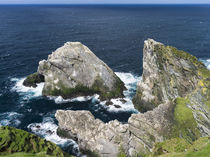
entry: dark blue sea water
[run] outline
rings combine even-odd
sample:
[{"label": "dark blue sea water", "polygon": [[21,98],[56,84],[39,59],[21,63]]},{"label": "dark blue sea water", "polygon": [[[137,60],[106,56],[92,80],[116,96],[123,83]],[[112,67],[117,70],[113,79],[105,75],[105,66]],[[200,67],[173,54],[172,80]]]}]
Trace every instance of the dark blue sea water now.
[{"label": "dark blue sea water", "polygon": [[[143,41],[148,38],[152,38],[163,43],[174,46],[191,53],[203,61],[210,69],[210,5],[177,5],[173,6],[163,5],[94,5],[85,6],[55,5],[21,5],[5,6],[0,6],[0,125],[9,125],[31,131],[56,143],[61,145],[67,141],[57,138],[55,133],[52,135],[47,135],[48,130],[56,131],[57,123],[53,115],[57,109],[88,110],[92,112],[94,116],[106,122],[115,119],[126,122],[130,115],[135,112],[131,103],[124,105],[122,109],[108,108],[92,100],[85,101],[69,101],[65,102],[59,98],[46,98],[41,96],[41,87],[36,89],[25,89],[21,84],[22,79],[37,70],[38,62],[43,59],[46,59],[50,53],[68,41],[80,41],[91,49],[95,54],[112,68],[125,82],[129,90],[126,94],[129,100],[135,93],[135,83],[139,80],[142,73],[142,57]],[[42,126],[38,131],[36,125]]]}]

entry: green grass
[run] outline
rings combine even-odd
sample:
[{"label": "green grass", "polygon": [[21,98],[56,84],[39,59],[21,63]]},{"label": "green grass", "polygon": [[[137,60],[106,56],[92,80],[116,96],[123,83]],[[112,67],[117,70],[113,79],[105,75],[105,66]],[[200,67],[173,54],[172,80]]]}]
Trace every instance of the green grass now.
[{"label": "green grass", "polygon": [[156,143],[154,147],[153,154],[157,156],[158,155],[164,154],[164,152],[170,153],[177,152],[181,152],[186,151],[184,150],[190,146],[191,145],[187,142],[186,141],[186,140],[179,138],[172,138],[174,139],[167,140],[161,143]]},{"label": "green grass", "polygon": [[124,152],[120,152],[118,155],[118,157],[126,157],[126,154]]},{"label": "green grass", "polygon": [[155,48],[154,48],[157,53],[158,51],[158,55],[159,53],[161,58],[165,60],[169,60],[169,62],[171,58],[172,60],[171,56],[186,60],[188,60],[192,63],[197,67],[199,68],[203,68],[206,66],[201,62],[194,56],[189,53],[185,52],[186,51],[179,50],[176,48],[171,46],[159,45],[155,45]]},{"label": "green grass", "polygon": [[201,149],[199,150],[194,149],[194,151],[190,151],[186,153],[185,157],[209,157],[210,155],[210,143],[209,143]]},{"label": "green grass", "polygon": [[54,156],[65,157],[69,157],[69,155],[61,150],[61,148],[60,148],[53,143],[45,140],[39,137],[38,136],[22,130],[7,126],[2,126],[4,127],[0,127],[0,155],[8,156],[12,156],[14,152],[17,156],[26,155],[23,153],[27,153],[27,155],[35,156]]},{"label": "green grass", "polygon": [[172,128],[172,131],[170,136],[173,138],[174,137],[179,137],[183,138],[189,142],[191,142],[199,138],[200,137],[200,133],[197,127],[197,124],[193,116],[192,110],[186,106],[190,104],[189,100],[184,98],[177,98],[175,101],[176,105],[174,111],[174,124]]},{"label": "green grass", "polygon": [[[5,155],[2,156],[7,157],[47,157],[49,156],[44,153],[38,153],[34,154],[30,153],[24,153],[20,152],[22,153],[16,153]],[[0,156],[1,157],[1,154]]]},{"label": "green grass", "polygon": [[186,142],[184,139],[178,138],[167,140],[161,143],[156,143],[153,149],[153,153],[146,155],[149,157],[209,157],[210,155],[210,137],[202,137],[195,141],[191,143],[192,144]]}]

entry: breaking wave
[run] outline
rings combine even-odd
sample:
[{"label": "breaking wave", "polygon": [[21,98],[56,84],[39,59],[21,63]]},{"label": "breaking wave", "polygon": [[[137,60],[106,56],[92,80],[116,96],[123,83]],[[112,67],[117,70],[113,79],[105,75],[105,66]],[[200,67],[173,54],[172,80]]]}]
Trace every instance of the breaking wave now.
[{"label": "breaking wave", "polygon": [[[124,82],[125,86],[128,89],[123,92],[125,97],[125,98],[110,99],[113,104],[113,105],[108,106],[108,110],[113,112],[124,111],[132,111],[137,113],[138,112],[134,107],[132,100],[133,96],[135,95],[136,91],[137,81],[138,83],[141,79],[141,76],[137,76],[130,73],[119,72],[115,72],[116,75]],[[106,102],[104,101],[105,102],[101,102],[101,104],[105,105]]]},{"label": "breaking wave", "polygon": [[70,153],[72,153],[78,156],[80,156],[79,148],[76,142],[70,139],[68,139],[62,138],[57,135],[56,131],[58,127],[53,119],[54,118],[48,117],[44,117],[42,123],[35,123],[29,124],[27,128],[32,132],[37,135],[42,137],[49,141],[50,141],[60,146],[66,151]]},{"label": "breaking wave", "polygon": [[[124,111],[131,110],[136,111],[134,108],[131,98],[135,95],[136,87],[137,82],[141,80],[141,77],[139,76],[134,75],[130,73],[116,72],[116,75],[124,82],[127,89],[127,90],[124,91],[125,98],[123,100],[119,98],[117,99],[111,99],[111,101],[114,105],[109,106],[107,107],[109,111]],[[42,92],[44,85],[44,83],[42,83],[38,84],[36,88],[30,87],[25,87],[23,84],[25,78],[17,79],[19,78],[12,78],[11,81],[16,83],[15,84],[13,88],[12,86],[12,91],[16,91],[17,92],[21,95],[23,100],[29,100],[29,99],[42,96]],[[70,99],[64,99],[60,96],[56,97],[52,96],[48,97],[50,100],[54,100],[56,102],[54,103],[60,104],[65,103],[78,101],[76,102],[82,102],[91,100],[93,103],[97,103],[101,100],[97,99],[99,98],[99,95],[96,94],[92,96],[81,96],[76,98]],[[104,105],[105,103],[106,102],[101,102],[100,104]]]},{"label": "breaking wave", "polygon": [[42,96],[42,92],[44,85],[44,83],[40,83],[36,85],[38,86],[35,88],[31,87],[27,87],[23,85],[23,83],[26,78],[19,78],[21,79],[16,78],[12,78],[11,81],[14,82],[15,82],[14,88],[13,86],[11,90],[14,91],[18,92],[20,95],[25,96],[23,97],[28,99],[32,98]]},{"label": "breaking wave", "polygon": [[1,113],[0,116],[0,126],[8,126],[8,125],[10,126],[17,127],[21,124],[21,120],[20,120],[23,116],[23,115],[16,112],[4,112],[6,113]]},{"label": "breaking wave", "polygon": [[207,60],[202,59],[200,60],[204,63],[208,70],[210,70],[210,59],[205,59]]}]

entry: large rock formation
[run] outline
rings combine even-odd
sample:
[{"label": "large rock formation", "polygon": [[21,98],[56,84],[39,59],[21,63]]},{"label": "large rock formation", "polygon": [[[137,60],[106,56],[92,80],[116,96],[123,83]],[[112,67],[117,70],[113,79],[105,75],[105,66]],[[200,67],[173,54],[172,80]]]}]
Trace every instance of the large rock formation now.
[{"label": "large rock formation", "polygon": [[168,102],[178,97],[184,97],[196,89],[199,81],[203,78],[199,73],[199,69],[203,69],[206,67],[202,63],[198,61],[195,57],[183,51],[181,51],[173,47],[164,45],[151,39],[145,41],[144,45],[143,56],[143,70],[142,81],[138,83],[137,88],[137,93],[133,100],[136,107],[138,109],[142,112],[149,110],[151,110],[157,106],[162,103]]},{"label": "large rock formation", "polygon": [[136,108],[143,112],[154,109],[156,107],[161,104],[167,103],[171,103],[171,105],[174,105],[173,118],[173,126],[169,136],[179,136],[189,139],[187,140],[195,139],[201,136],[209,135],[210,133],[210,71],[205,67],[203,63],[197,60],[197,58],[185,52],[170,46],[166,46],[161,43],[155,41],[151,39],[144,42],[143,72],[143,77],[142,81],[138,83],[137,87],[137,91],[136,95],[133,100]]},{"label": "large rock formation", "polygon": [[129,141],[129,137],[128,126],[127,124],[123,125],[118,122],[117,120],[113,121],[110,122],[106,124],[101,121],[102,120],[96,119],[95,119],[93,115],[88,111],[75,111],[67,110],[69,111],[58,110],[55,115],[59,123],[59,130],[57,131],[58,135],[65,136],[72,138],[78,142],[80,146],[80,149],[85,151],[88,150],[92,152],[101,155],[99,156],[115,157],[119,154],[120,144],[123,150],[123,145],[127,145]]},{"label": "large rock formation", "polygon": [[[47,60],[43,60],[39,62],[38,70],[38,74],[44,76],[44,80],[45,82],[43,91],[43,95],[50,96],[61,96],[65,98],[70,98],[78,96],[84,96],[93,94],[98,93],[101,99],[108,99],[116,97],[123,97],[123,91],[125,88],[123,83],[115,74],[105,63],[95,56],[93,52],[85,46],[79,42],[67,42],[65,44],[50,55],[49,55]],[[26,81],[30,82],[34,87],[33,80],[37,81],[36,77],[32,80],[30,75],[24,83],[26,86]]]},{"label": "large rock formation", "polygon": [[[127,156],[133,156],[144,155],[151,151],[155,143],[176,138],[180,138],[190,144],[200,137],[210,135],[210,71],[200,62],[193,56],[170,46],[166,46],[151,39],[145,41],[144,49],[143,70],[143,80],[138,85],[137,93],[134,99],[135,106],[141,111],[148,111],[144,113],[133,114],[129,119],[127,124],[122,124],[116,120],[108,123],[103,123],[102,121],[95,119],[91,113],[87,111],[64,111],[60,110],[56,112],[56,117],[59,123],[59,130],[60,134],[67,137],[74,138],[82,149],[94,152],[103,157],[110,156],[114,157],[123,152]],[[160,153],[164,153],[164,151],[160,151]]]},{"label": "large rock formation", "polygon": [[150,111],[144,114],[141,113],[137,114],[133,114],[129,119],[127,124],[122,124],[116,120],[105,123],[98,119],[95,119],[93,115],[88,111],[76,111],[66,110],[68,111],[61,110],[57,110],[55,116],[59,123],[59,128],[57,132],[59,136],[70,138],[75,140],[79,145],[81,150],[85,152],[89,151],[94,153],[102,157],[116,157],[120,154],[124,154],[128,156],[146,155],[152,148],[155,142],[160,142],[164,140],[164,136],[170,128],[171,124],[170,124],[172,108],[169,104],[163,104],[159,106],[153,111]]}]

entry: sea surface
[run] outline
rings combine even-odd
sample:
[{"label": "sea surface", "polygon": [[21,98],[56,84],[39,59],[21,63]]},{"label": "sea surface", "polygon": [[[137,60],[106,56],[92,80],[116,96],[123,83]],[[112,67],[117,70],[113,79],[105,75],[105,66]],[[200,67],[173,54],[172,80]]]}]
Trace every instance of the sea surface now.
[{"label": "sea surface", "polygon": [[[74,141],[60,138],[56,135],[57,122],[54,116],[57,109],[83,110],[89,110],[95,117],[100,119],[105,122],[117,119],[125,124],[132,113],[137,113],[133,106],[131,100],[135,93],[136,87],[136,83],[141,80],[142,70],[142,56],[144,39],[152,38],[165,44],[174,46],[190,53],[197,57],[210,69],[210,5],[123,5],[9,5],[11,6],[3,5],[0,8],[0,125],[9,125],[29,131],[54,142],[59,145],[65,150],[79,156],[78,147]],[[65,100],[60,97],[42,97],[41,92],[44,84],[39,84],[38,88],[28,88],[21,85],[26,76],[36,71],[39,61],[43,59],[47,59],[48,55],[68,41],[79,41],[87,46],[101,59],[111,67],[124,82],[128,90],[124,92],[127,102],[126,104],[122,104],[118,99],[112,100],[121,107],[105,106],[104,103],[99,101],[96,95],[88,97],[81,97],[71,100]]]}]

